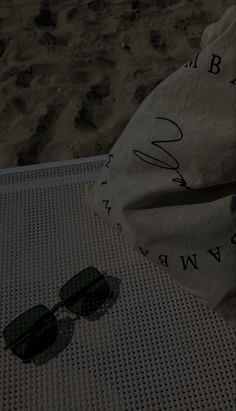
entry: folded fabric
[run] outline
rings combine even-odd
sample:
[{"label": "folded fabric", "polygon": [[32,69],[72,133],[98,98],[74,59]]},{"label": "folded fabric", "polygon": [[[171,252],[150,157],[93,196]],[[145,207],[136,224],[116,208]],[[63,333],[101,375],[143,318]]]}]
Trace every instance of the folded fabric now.
[{"label": "folded fabric", "polygon": [[141,104],[112,148],[105,163],[94,184],[87,189],[87,201],[90,208],[113,227],[121,231],[126,239],[139,251],[178,282],[180,286],[197,296],[205,305],[222,316],[229,325],[236,328],[236,223],[235,219],[236,207],[236,74],[235,70],[236,38],[236,5],[227,9],[219,21],[208,26],[203,32],[200,51],[178,70],[157,86]]}]

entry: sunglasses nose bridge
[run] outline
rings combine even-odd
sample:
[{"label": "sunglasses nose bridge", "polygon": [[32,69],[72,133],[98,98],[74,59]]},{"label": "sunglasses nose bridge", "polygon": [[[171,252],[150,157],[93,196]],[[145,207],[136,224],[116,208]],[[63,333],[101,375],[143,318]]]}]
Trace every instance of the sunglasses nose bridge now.
[{"label": "sunglasses nose bridge", "polygon": [[64,307],[64,303],[61,301],[59,302],[53,307],[52,308],[50,311],[53,313],[55,313],[60,307]]},{"label": "sunglasses nose bridge", "polygon": [[[68,313],[69,310],[70,313],[74,313],[72,311],[68,309],[62,301],[58,303],[50,310],[52,314],[56,314],[54,313],[60,308],[62,308],[62,312],[64,313]],[[78,319],[78,315],[77,314],[75,320]]]}]

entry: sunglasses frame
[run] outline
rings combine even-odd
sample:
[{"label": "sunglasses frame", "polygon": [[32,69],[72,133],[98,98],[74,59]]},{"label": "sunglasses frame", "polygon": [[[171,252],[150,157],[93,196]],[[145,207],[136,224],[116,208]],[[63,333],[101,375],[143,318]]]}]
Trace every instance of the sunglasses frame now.
[{"label": "sunglasses frame", "polygon": [[[60,290],[69,282],[76,276],[83,272],[84,271],[90,269],[94,269],[100,274],[97,278],[82,289],[83,292],[87,292],[85,291],[90,288],[92,284],[94,284],[99,280],[102,278],[106,281],[106,283],[108,286],[109,290],[109,294],[106,299],[106,300],[112,297],[114,293],[112,292],[106,279],[104,276],[106,274],[105,272],[101,272],[94,267],[90,266],[89,266],[73,276],[59,289],[59,298],[60,296]],[[71,313],[76,315],[76,320],[79,316],[79,315],[75,313],[74,313],[66,307],[65,303],[62,300],[57,303],[50,309],[42,304],[39,304],[42,306],[46,308],[50,313],[54,315],[54,314],[59,308],[63,307],[68,311]],[[23,337],[25,333],[26,335],[28,331],[27,329],[27,332],[22,334],[19,338],[15,340],[14,345],[6,345],[2,348],[6,351],[10,350],[12,355],[14,355],[18,358],[19,358],[11,349],[15,344],[18,339]],[[31,361],[30,357],[29,359],[20,359],[24,362],[29,362]],[[14,320],[12,320],[9,324],[4,327],[4,329],[11,324]],[[19,315],[21,315],[28,311],[29,310],[26,311]],[[34,306],[30,308],[33,308],[38,306]],[[81,290],[78,292],[81,293]],[[56,320],[56,316],[54,316],[55,318]],[[34,358],[35,356],[31,357]],[[20,316],[16,317],[17,318]]]}]

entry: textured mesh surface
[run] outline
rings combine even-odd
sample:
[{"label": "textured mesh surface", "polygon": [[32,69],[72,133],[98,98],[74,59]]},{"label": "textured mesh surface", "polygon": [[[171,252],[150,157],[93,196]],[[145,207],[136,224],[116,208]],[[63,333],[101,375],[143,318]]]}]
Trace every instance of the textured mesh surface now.
[{"label": "textured mesh surface", "polygon": [[94,181],[107,156],[86,159],[82,162],[74,160],[0,171],[0,257],[1,271],[0,320],[1,330],[14,318],[34,305],[43,304],[51,309],[59,300],[58,292],[61,286],[75,274],[88,266],[94,266],[104,274],[114,294],[103,310],[88,318],[80,318],[74,321],[74,315],[62,309],[57,312],[59,331],[56,343],[28,364],[23,363],[8,351],[3,350],[4,341],[1,333],[1,366],[0,370],[1,410],[33,411],[52,410],[61,411],[78,410],[82,411],[149,410],[215,410],[235,410],[235,333],[219,316],[203,306],[196,298],[181,288],[169,277],[126,242],[120,233],[116,232],[89,209],[84,201],[85,185]]}]

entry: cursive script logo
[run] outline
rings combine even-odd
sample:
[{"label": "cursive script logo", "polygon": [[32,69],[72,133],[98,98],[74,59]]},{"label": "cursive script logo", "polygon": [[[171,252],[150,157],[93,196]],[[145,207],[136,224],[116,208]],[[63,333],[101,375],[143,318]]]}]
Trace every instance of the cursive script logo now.
[{"label": "cursive script logo", "polygon": [[[176,142],[182,140],[183,134],[179,126],[173,121],[167,118],[161,117],[154,117],[159,120],[163,120],[174,125],[175,129],[177,129],[179,134],[179,139],[178,137],[174,139],[156,140],[152,141],[151,144],[159,148],[163,152],[167,154],[167,159],[169,163],[156,158],[144,153],[141,151],[135,149],[133,152],[138,158],[146,163],[156,167],[163,168],[176,171],[180,178],[173,178],[172,181],[178,183],[183,187],[187,189],[192,189],[186,185],[187,183],[182,174],[178,171],[179,167],[179,163],[178,163],[177,159],[166,150],[157,143],[163,143]],[[174,161],[170,161],[171,159]]]}]

